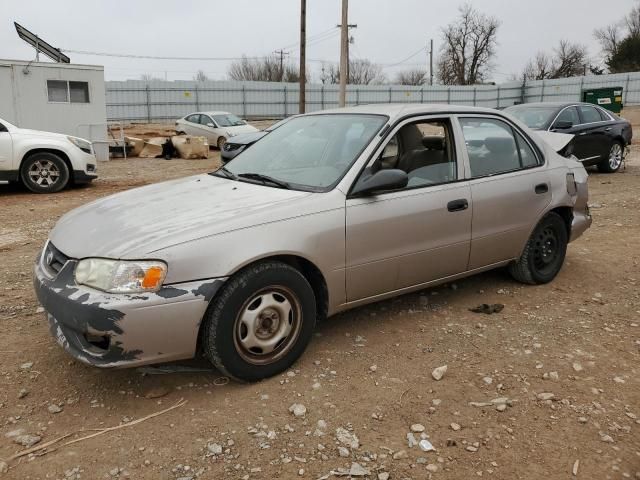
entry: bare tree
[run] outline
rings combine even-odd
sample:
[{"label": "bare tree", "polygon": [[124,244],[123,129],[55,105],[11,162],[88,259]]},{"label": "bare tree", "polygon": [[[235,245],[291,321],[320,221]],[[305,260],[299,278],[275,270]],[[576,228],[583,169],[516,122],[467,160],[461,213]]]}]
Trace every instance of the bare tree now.
[{"label": "bare tree", "polygon": [[[380,65],[373,63],[367,59],[352,59],[349,61],[348,84],[366,85],[371,84],[380,84],[385,83],[386,78]],[[324,83],[339,84],[340,75],[339,66],[336,64],[331,64],[327,66],[323,66],[324,71],[321,79]]]},{"label": "bare tree", "polygon": [[250,58],[243,56],[241,60],[233,61],[229,67],[228,72],[229,78],[233,80],[248,81],[296,82],[299,80],[299,70],[295,65],[288,63],[281,63],[280,58],[274,55],[261,58]]},{"label": "bare tree", "polygon": [[417,68],[413,68],[398,72],[396,76],[396,83],[403,85],[421,85],[426,83],[427,75],[426,71],[422,69]]},{"label": "bare tree", "polygon": [[628,14],[620,21],[594,31],[594,36],[600,43],[605,63],[611,73],[615,73],[636,70],[639,63],[640,53],[635,46],[640,42],[640,1],[638,1]]},{"label": "bare tree", "polygon": [[438,70],[438,77],[441,83],[448,85],[472,85],[483,81],[491,69],[491,60],[495,53],[497,31],[500,24],[499,20],[476,11],[469,3],[459,7],[460,14],[458,19],[442,30],[442,47],[437,64]]},{"label": "bare tree", "polygon": [[557,78],[562,78],[583,75],[588,63],[588,59],[586,47],[576,43],[572,43],[566,40],[562,40],[551,56],[543,52],[538,52],[533,60],[528,63],[523,72],[522,76],[524,80],[539,80]]},{"label": "bare tree", "polygon": [[144,74],[141,74],[140,76],[140,80],[149,82],[152,81],[156,81],[161,80],[160,78],[148,73]]},{"label": "bare tree", "polygon": [[198,70],[196,73],[196,74],[193,79],[198,82],[204,82],[209,80],[208,76],[206,74],[203,70]]}]

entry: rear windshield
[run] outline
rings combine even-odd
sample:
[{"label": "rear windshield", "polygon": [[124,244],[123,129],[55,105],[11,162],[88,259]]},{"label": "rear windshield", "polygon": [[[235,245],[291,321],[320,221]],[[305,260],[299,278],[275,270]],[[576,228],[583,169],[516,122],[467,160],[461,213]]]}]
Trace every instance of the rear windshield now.
[{"label": "rear windshield", "polygon": [[558,110],[558,108],[554,106],[529,106],[523,105],[521,106],[515,106],[506,108],[505,111],[513,116],[522,122],[530,128],[535,129],[545,129]]}]

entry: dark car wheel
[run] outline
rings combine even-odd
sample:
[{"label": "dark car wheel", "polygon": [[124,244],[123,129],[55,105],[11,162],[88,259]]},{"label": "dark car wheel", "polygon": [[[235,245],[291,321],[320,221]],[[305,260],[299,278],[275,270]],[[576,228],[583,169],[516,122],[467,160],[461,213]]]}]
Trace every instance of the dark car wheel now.
[{"label": "dark car wheel", "polygon": [[518,281],[529,284],[543,284],[552,281],[561,269],[565,258],[568,241],[568,233],[564,220],[558,214],[551,212],[544,217],[535,228],[525,247],[524,251],[520,259],[509,265],[509,273]]},{"label": "dark car wheel", "polygon": [[613,173],[619,170],[622,164],[624,157],[624,148],[621,142],[616,140],[612,145],[607,159],[598,164],[598,168],[600,172],[607,173]]},{"label": "dark car wheel", "polygon": [[70,173],[68,167],[62,158],[55,154],[48,152],[39,152],[31,155],[23,161],[20,171],[21,180],[28,189],[36,193],[54,193],[63,189],[69,183]]},{"label": "dark car wheel", "polygon": [[231,278],[211,304],[205,315],[202,344],[205,355],[224,374],[243,381],[255,381],[275,375],[288,368],[304,351],[312,336],[316,320],[316,306],[314,292],[306,278],[296,269],[284,263],[273,261],[267,261],[246,268]]}]

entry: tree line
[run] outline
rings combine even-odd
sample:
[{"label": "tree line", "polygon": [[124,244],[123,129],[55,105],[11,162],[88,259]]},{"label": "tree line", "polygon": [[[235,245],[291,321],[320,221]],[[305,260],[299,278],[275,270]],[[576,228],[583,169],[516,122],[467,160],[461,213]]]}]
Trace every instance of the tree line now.
[{"label": "tree line", "polygon": [[[640,70],[640,0],[636,0],[636,5],[619,21],[594,31],[594,36],[599,41],[604,62],[602,66],[592,60],[583,44],[564,39],[551,51],[539,51],[528,62],[521,73],[512,75],[511,80],[538,80],[563,78],[588,74],[619,73]],[[494,67],[500,21],[479,11],[469,3],[459,8],[459,15],[453,22],[441,29],[441,48],[437,58],[435,75],[438,83],[446,85],[472,85],[485,83],[493,72]],[[299,82],[299,67],[275,55],[257,58],[244,57],[231,63],[227,73],[231,80],[250,81]],[[397,73],[391,79],[386,76],[382,66],[367,59],[354,58],[349,60],[348,83],[361,85],[390,83],[406,85],[422,85],[428,82],[428,73],[425,68],[408,68]],[[340,73],[338,65],[333,63],[322,64],[321,83],[339,84]],[[208,80],[205,72],[199,70],[193,80],[199,81]]]}]

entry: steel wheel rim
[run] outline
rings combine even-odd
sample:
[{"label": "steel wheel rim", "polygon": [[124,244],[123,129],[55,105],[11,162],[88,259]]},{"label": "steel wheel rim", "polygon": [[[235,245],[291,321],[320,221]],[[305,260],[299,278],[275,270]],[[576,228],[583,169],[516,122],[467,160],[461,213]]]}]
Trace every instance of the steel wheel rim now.
[{"label": "steel wheel rim", "polygon": [[269,286],[255,293],[242,305],[236,318],[234,326],[234,343],[237,353],[247,362],[254,365],[264,365],[274,363],[288,353],[296,342],[300,332],[302,321],[302,309],[299,301],[291,290],[282,286]]},{"label": "steel wheel rim", "polygon": [[49,187],[55,185],[58,181],[60,177],[60,171],[56,165],[51,160],[37,160],[29,167],[28,174],[31,181],[38,186]]},{"label": "steel wheel rim", "polygon": [[622,148],[619,143],[614,143],[611,148],[609,159],[609,164],[611,169],[615,169],[619,168],[622,162]]},{"label": "steel wheel rim", "polygon": [[555,265],[560,255],[560,245],[559,238],[555,229],[550,226],[548,226],[536,234],[533,252],[533,258],[534,266],[539,272],[544,274],[555,268]]}]

